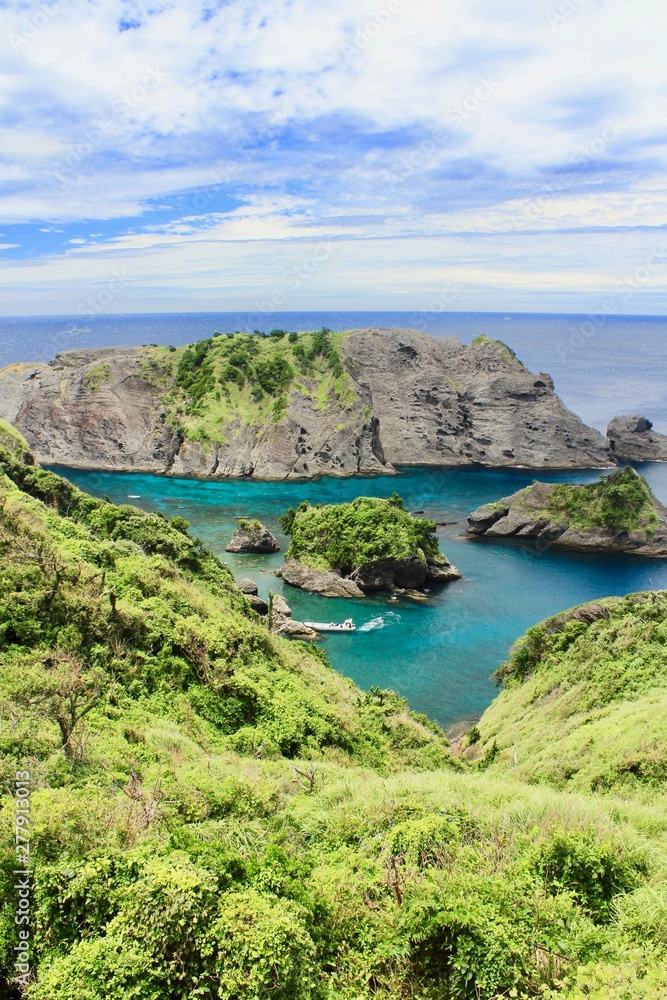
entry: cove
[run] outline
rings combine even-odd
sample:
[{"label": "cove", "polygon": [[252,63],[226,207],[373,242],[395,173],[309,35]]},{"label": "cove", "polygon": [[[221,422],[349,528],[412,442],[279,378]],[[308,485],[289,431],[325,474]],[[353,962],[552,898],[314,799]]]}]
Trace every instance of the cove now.
[{"label": "cove", "polygon": [[[543,551],[530,544],[503,544],[465,537],[465,518],[473,509],[527,486],[537,475],[534,470],[441,469],[405,468],[395,477],[335,479],[327,478],[305,482],[209,481],[164,478],[159,476],[83,471],[56,466],[54,470],[93,495],[187,519],[194,534],[234,570],[237,580],[246,575],[258,583],[262,597],[270,591],[286,594],[295,618],[321,620],[353,618],[360,628],[353,635],[331,634],[322,643],[334,667],[365,689],[374,686],[392,688],[406,697],[412,709],[425,713],[445,727],[482,713],[496,694],[491,674],[502,663],[515,639],[538,620],[584,601],[649,589],[667,588],[667,562],[632,557]],[[324,599],[289,587],[272,573],[282,562],[282,552],[272,556],[236,555],[224,551],[239,515],[259,517],[278,538],[284,551],[289,541],[280,532],[279,516],[304,499],[314,503],[343,502],[361,495],[387,497],[397,491],[411,511],[419,510],[435,521],[456,522],[439,527],[440,548],[464,574],[464,579],[434,593],[427,605],[372,597],[354,601]],[[664,503],[667,468],[642,465],[641,470]],[[545,481],[594,482],[598,471],[538,474]],[[128,494],[140,495],[141,499],[129,501]]]}]

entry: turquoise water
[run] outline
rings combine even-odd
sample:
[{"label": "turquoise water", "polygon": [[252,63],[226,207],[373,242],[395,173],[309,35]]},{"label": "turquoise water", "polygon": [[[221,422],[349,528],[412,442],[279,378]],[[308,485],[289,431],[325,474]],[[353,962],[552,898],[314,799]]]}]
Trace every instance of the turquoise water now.
[{"label": "turquoise water", "polygon": [[[461,718],[480,715],[496,694],[491,675],[505,657],[513,641],[531,625],[549,615],[586,600],[667,585],[667,563],[636,558],[541,551],[533,545],[500,544],[464,537],[466,515],[478,506],[511,493],[532,481],[531,472],[472,469],[410,469],[394,477],[319,480],[305,483],[207,482],[151,476],[77,471],[56,469],[87,492],[123,503],[133,502],[143,509],[184,516],[208,547],[230,564],[238,580],[245,575],[256,580],[264,597],[271,590],[285,594],[297,619],[329,620],[352,616],[361,629],[353,634],[330,635],[323,643],[333,665],[365,689],[373,685],[393,688],[406,696],[412,708],[427,713],[446,727]],[[273,574],[282,556],[235,555],[223,552],[239,515],[258,516],[287,547],[277,522],[281,512],[305,499],[318,503],[340,502],[361,495],[388,496],[396,489],[410,510],[421,510],[436,521],[458,522],[439,528],[440,547],[464,575],[464,579],[434,593],[426,605],[380,597],[349,601],[324,599],[289,587]],[[664,503],[667,498],[667,466],[649,465],[641,468]],[[595,481],[597,472],[540,475],[550,481]],[[141,494],[141,500],[128,501],[128,494]]]}]

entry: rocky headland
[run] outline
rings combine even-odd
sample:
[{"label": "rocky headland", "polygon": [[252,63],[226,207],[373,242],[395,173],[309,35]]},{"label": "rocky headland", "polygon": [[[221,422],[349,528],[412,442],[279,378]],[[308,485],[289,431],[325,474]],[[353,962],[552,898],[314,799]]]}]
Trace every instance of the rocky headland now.
[{"label": "rocky headland", "polygon": [[622,460],[639,462],[652,461],[667,462],[667,435],[661,434],[653,430],[653,425],[650,420],[642,416],[635,415],[629,416],[615,417],[608,426],[606,432],[611,452],[614,457]]},{"label": "rocky headland", "polygon": [[303,502],[297,510],[290,510],[282,519],[283,526],[291,541],[284,564],[277,573],[289,584],[326,597],[360,598],[370,591],[400,592],[409,597],[423,598],[426,584],[445,584],[462,576],[439,551],[434,522],[410,515],[404,508],[401,500],[395,493],[389,500],[361,497],[351,503],[315,507]]},{"label": "rocky headland", "polygon": [[468,517],[468,534],[487,538],[532,540],[546,547],[631,553],[658,558],[667,558],[667,510],[652,493],[645,480],[629,466],[603,478],[597,483],[586,485],[556,484],[538,482],[494,503],[484,505]]},{"label": "rocky headland", "polygon": [[605,439],[563,406],[548,375],[530,373],[504,344],[482,336],[466,346],[454,338],[437,338],[412,330],[367,329],[344,334],[319,333],[216,336],[186,348],[141,347],[62,351],[50,364],[14,364],[0,371],[0,414],[25,436],[40,462],[74,467],[212,478],[310,478],[317,475],[392,474],[396,465],[465,465],[477,463],[492,467],[568,468],[608,466],[614,464]]}]

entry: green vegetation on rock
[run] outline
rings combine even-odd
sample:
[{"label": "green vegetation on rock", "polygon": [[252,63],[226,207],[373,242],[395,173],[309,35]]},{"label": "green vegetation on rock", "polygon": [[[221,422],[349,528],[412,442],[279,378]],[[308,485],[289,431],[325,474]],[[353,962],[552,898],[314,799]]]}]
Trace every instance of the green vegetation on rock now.
[{"label": "green vegetation on rock", "polygon": [[439,554],[435,523],[426,519],[412,516],[404,507],[402,500],[395,492],[390,499],[361,497],[349,503],[320,506],[312,506],[304,501],[296,510],[291,509],[280,519],[283,530],[292,538],[286,556],[320,569],[332,569],[345,575],[370,562],[387,559],[399,560],[414,557],[424,561]]},{"label": "green vegetation on rock", "polygon": [[97,392],[102,385],[107,381],[110,376],[110,368],[106,363],[100,363],[87,371],[84,381],[85,386],[93,393]]},{"label": "green vegetation on rock", "polygon": [[[34,464],[26,445],[5,424],[0,429],[0,992],[13,998],[16,926],[15,772],[31,774],[31,982],[23,995],[32,1000],[464,1000],[541,997],[566,1000],[658,1000],[664,996],[667,949],[667,812],[661,787],[653,784],[651,801],[559,791],[500,774],[505,744],[483,773],[454,760],[440,731],[390,691],[362,692],[329,668],[323,652],[271,636],[234,585],[230,570],[189,534],[187,523],[94,499]],[[581,684],[601,687],[606,705],[643,690],[665,626],[664,594],[643,603],[618,603],[583,628],[619,622],[617,632],[588,634],[598,658],[607,650],[610,676],[593,664]],[[518,676],[506,670],[507,696],[544,674],[561,655],[571,671],[577,636],[556,649],[564,625],[533,636]],[[471,750],[488,740],[488,717],[469,736]],[[626,680],[615,679],[612,658],[627,650]]]},{"label": "green vegetation on rock", "polygon": [[331,400],[347,403],[357,401],[357,394],[338,349],[341,336],[325,329],[312,333],[290,334],[277,330],[268,335],[256,334],[217,334],[213,337],[176,350],[161,348],[154,350],[149,365],[152,380],[163,380],[166,389],[165,406],[172,426],[181,426],[191,440],[221,444],[225,442],[225,428],[232,424],[239,426],[278,423],[288,411],[290,393],[296,391],[312,399],[316,408],[325,409]]},{"label": "green vegetation on rock", "polygon": [[522,364],[519,360],[514,350],[505,343],[501,341],[482,334],[473,339],[472,346],[489,346],[493,347],[507,360],[515,360]]},{"label": "green vegetation on rock", "polygon": [[589,530],[598,527],[621,530],[649,529],[656,521],[650,488],[643,477],[628,466],[600,478],[600,482],[588,485],[560,484],[553,487],[547,509],[550,516],[556,521],[566,519],[571,526]]}]

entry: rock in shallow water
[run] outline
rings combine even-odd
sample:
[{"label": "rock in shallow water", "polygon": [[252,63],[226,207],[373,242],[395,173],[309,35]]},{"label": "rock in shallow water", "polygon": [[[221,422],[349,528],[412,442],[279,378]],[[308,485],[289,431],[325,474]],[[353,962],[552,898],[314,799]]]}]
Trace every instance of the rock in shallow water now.
[{"label": "rock in shallow water", "polygon": [[331,571],[318,570],[292,559],[286,559],[280,574],[285,581],[291,585],[325,597],[342,598],[363,597],[365,592],[352,580],[346,579]]},{"label": "rock in shallow water", "polygon": [[229,543],[226,547],[226,551],[237,553],[248,553],[267,554],[280,551],[280,547],[275,537],[260,521],[245,519],[239,519],[237,527]]},{"label": "rock in shallow water", "polygon": [[322,596],[338,598],[362,597],[369,591],[416,591],[428,582],[445,583],[461,578],[461,573],[443,557],[425,560],[414,557],[403,559],[386,559],[369,562],[346,577],[332,571],[319,570],[293,559],[287,559],[280,572],[283,579],[289,584]]},{"label": "rock in shallow water", "polygon": [[[628,467],[614,473],[597,484],[555,484],[538,482],[495,503],[485,505],[468,516],[468,534],[495,539],[511,538],[533,542],[537,551],[547,551],[550,547],[606,552],[625,552],[656,558],[667,558],[667,510],[650,491],[643,478]],[[599,520],[605,512],[609,513],[611,504],[632,501],[633,493],[632,486],[642,484],[645,491],[644,509],[627,515],[627,523],[604,523]],[[563,490],[569,492],[570,500],[565,504]]]}]

